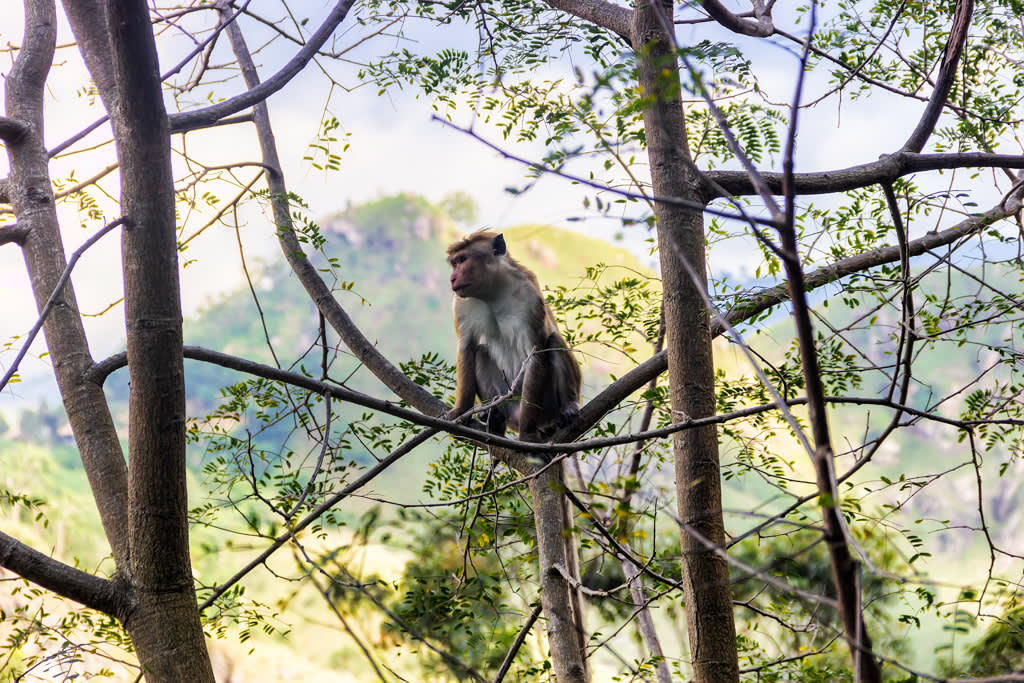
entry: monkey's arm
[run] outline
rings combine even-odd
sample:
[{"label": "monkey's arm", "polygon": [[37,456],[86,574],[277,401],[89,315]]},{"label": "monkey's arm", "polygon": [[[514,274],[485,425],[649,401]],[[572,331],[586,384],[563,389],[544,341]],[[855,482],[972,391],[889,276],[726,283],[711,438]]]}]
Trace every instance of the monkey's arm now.
[{"label": "monkey's arm", "polygon": [[560,429],[575,422],[579,414],[579,404],[582,386],[582,374],[578,360],[559,333],[550,334],[547,345],[550,363],[552,367],[551,374],[557,407],[554,423],[555,427]]},{"label": "monkey's arm", "polygon": [[456,395],[454,407],[448,414],[449,419],[453,419],[469,411],[473,406],[477,395],[476,370],[476,358],[477,346],[472,343],[460,343],[457,359],[456,370]]},{"label": "monkey's arm", "polygon": [[519,412],[519,437],[521,441],[534,442],[540,441],[539,424],[543,419],[542,412],[545,389],[549,386],[550,366],[545,358],[543,349],[536,348],[526,362]]},{"label": "monkey's arm", "polygon": [[537,442],[541,440],[540,429],[553,420],[550,393],[553,389],[552,374],[553,367],[548,349],[548,327],[553,324],[538,290],[536,306],[529,314],[529,329],[536,331],[533,351],[525,361],[521,394],[518,425],[519,437],[522,441]]}]

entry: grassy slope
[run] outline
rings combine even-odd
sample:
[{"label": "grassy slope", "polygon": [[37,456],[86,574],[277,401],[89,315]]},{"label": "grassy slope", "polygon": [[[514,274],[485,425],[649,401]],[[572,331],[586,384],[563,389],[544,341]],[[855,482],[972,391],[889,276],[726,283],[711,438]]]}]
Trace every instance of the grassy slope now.
[{"label": "grassy slope", "polygon": [[[425,238],[410,235],[412,219],[430,208],[417,201],[387,199],[356,211],[376,240],[376,248],[351,249],[340,235],[328,232],[327,253],[337,254],[339,278],[353,284],[351,292],[338,292],[343,304],[366,334],[397,362],[435,351],[452,361],[454,344],[444,247],[454,232],[444,223]],[[112,565],[99,549],[106,547],[84,476],[72,447],[11,442],[0,444],[0,488],[37,495],[45,491],[45,527],[36,512],[23,507],[4,508],[4,531],[65,561],[109,574]],[[305,676],[327,681],[364,680],[370,669],[351,640],[338,637],[338,624],[309,619],[323,603],[308,585],[295,594],[280,595],[281,582],[263,570],[247,581],[248,595],[273,607],[277,599],[287,598],[287,613],[277,625],[300,629],[287,638],[255,633],[256,649],[229,639],[213,641],[214,659],[223,667],[236,666],[236,672],[266,681],[289,680]],[[504,231],[514,256],[536,271],[545,288],[578,286],[586,266],[599,262],[642,270],[642,265],[628,253],[606,243],[546,226],[524,226]],[[265,346],[264,333],[248,290],[231,293],[210,304],[198,319],[186,321],[186,342],[272,362]],[[277,352],[300,349],[311,343],[316,316],[291,274],[281,268],[271,268],[258,294]],[[224,549],[227,534],[200,528],[193,536],[195,574],[205,581],[223,580],[227,568],[242,565],[255,551],[246,545]],[[216,401],[216,387],[239,379],[238,375],[189,362],[188,388],[191,414],[207,411]],[[372,544],[355,550],[366,573],[394,581],[409,558],[400,547]],[[408,500],[420,497],[412,470],[423,467],[432,454],[374,482],[373,488],[381,498]],[[381,637],[379,616],[362,613],[354,620],[362,638],[371,644]],[[284,553],[271,563],[275,571],[288,574],[294,562]],[[123,401],[127,388],[113,383],[109,390],[116,402]],[[326,543],[344,546],[352,538],[338,531]],[[347,506],[354,516],[371,505],[358,499]],[[49,607],[56,615],[74,606],[57,601]],[[355,387],[374,391],[372,380],[356,379]],[[205,458],[201,452],[189,456],[197,471]],[[190,486],[194,502],[200,489],[196,474]],[[407,658],[406,671],[415,677],[414,658]],[[356,675],[352,678],[327,671],[333,668]]]},{"label": "grassy slope", "polygon": [[[328,253],[337,258],[340,281],[353,283],[352,291],[339,294],[355,321],[397,362],[435,351],[451,361],[454,343],[443,249],[453,230],[418,199],[388,198],[350,214],[349,219],[360,222],[368,243],[354,247],[325,221]],[[0,480],[9,491],[47,492],[49,527],[41,528],[28,511],[5,509],[4,530],[67,561],[110,571],[96,552],[101,536],[84,477],[67,448],[53,449],[22,443],[0,445]],[[629,253],[603,242],[547,226],[530,225],[504,230],[512,255],[535,271],[546,289],[582,287],[585,268],[600,262],[613,266],[610,277],[623,277],[633,271],[650,273]],[[257,354],[266,361],[263,333],[247,290],[227,295],[186,327],[189,342],[236,353]],[[283,270],[271,269],[259,295],[277,349],[293,352],[311,343],[317,317],[292,277]],[[317,625],[311,621],[286,642],[263,636],[260,648],[300,648],[324,666],[344,662],[362,673],[367,667],[351,646],[340,644],[334,624]],[[253,554],[249,549],[206,555],[198,547],[223,545],[224,535],[205,530],[196,536],[197,574],[209,581],[224,577],[225,567],[236,566]],[[192,366],[189,375],[190,408],[193,413],[210,408],[220,384],[238,380],[234,375]],[[935,455],[934,442],[925,437],[901,442],[899,455],[880,462],[889,475],[920,469]],[[430,454],[375,482],[374,488],[383,499],[413,500],[422,497],[416,485],[409,485]],[[397,548],[377,545],[364,551],[372,560],[372,570],[392,580],[409,558]],[[753,478],[730,483],[726,506],[743,510],[762,498],[764,492]],[[790,330],[785,319],[752,340],[771,360],[778,360]],[[836,441],[863,435],[866,411],[845,410],[832,424]],[[716,349],[717,362],[730,377],[749,373],[746,360],[723,342]],[[249,593],[272,603],[281,586],[265,574],[252,580]],[[311,613],[320,598],[303,592],[291,603],[289,620]],[[943,378],[941,351],[922,357],[919,375]],[[359,624],[371,641],[380,619],[363,615]],[[589,374],[587,392],[596,391],[605,381],[602,374]],[[798,471],[806,471],[805,459],[794,448],[790,457]],[[415,221],[425,213],[438,221],[425,231]],[[269,676],[262,658],[244,665]],[[355,379],[354,387],[375,390],[371,380]],[[355,500],[347,509],[356,514],[369,505]],[[286,571],[290,562],[284,557],[275,568]],[[229,646],[234,657],[245,652]],[[648,354],[642,347],[637,354],[642,360]],[[203,454],[193,455],[197,466]],[[730,445],[722,449],[728,460]],[[880,418],[875,410],[874,427]]]}]

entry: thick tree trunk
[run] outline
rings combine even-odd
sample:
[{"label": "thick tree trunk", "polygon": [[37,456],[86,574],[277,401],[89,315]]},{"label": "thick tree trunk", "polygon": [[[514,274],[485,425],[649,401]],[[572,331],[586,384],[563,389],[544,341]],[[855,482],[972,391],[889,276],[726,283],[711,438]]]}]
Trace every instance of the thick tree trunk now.
[{"label": "thick tree trunk", "polygon": [[111,112],[121,173],[121,207],[127,222],[122,239],[128,362],[130,377],[129,416],[129,512],[131,581],[136,599],[124,622],[149,681],[214,681],[199,615],[191,572],[188,539],[185,448],[185,403],[182,328],[177,256],[174,193],[170,159],[169,124],[163,101],[155,42],[145,1],[121,2],[114,0],[107,4],[107,22],[118,96]]},{"label": "thick tree trunk", "polygon": [[572,585],[567,577],[577,580],[579,576],[575,546],[567,536],[572,530],[571,519],[563,490],[565,486],[562,463],[557,463],[540,472],[529,481],[536,529],[541,589],[540,594],[555,674],[559,683],[585,683],[589,680],[582,603],[577,586]]},{"label": "thick tree trunk", "polygon": [[[682,575],[694,679],[699,682],[718,683],[739,680],[734,621],[727,563],[708,548],[705,541],[721,547],[725,543],[717,436],[713,427],[676,432],[674,446],[678,513],[681,521]],[[661,264],[671,406],[676,419],[705,417],[714,414],[715,403],[709,315],[703,294],[706,290],[705,242],[702,213],[660,201],[655,207]],[[701,201],[699,177],[688,152],[680,94],[678,66],[672,38],[672,3],[638,4],[634,12],[633,43],[638,55],[641,91],[648,102],[643,115],[654,195],[660,197]],[[703,538],[688,533],[692,528]]]},{"label": "thick tree trunk", "polygon": [[[25,3],[25,39],[14,67],[5,80],[7,115],[28,125],[30,131],[18,141],[5,144],[11,171],[9,181],[11,203],[20,228],[28,232],[23,244],[23,254],[38,308],[42,308],[53,292],[67,264],[55,209],[43,132],[43,97],[45,78],[53,59],[56,34],[55,8],[52,0],[31,0]],[[127,513],[124,502],[127,497],[127,471],[115,428],[101,387],[82,378],[83,372],[93,364],[72,285],[68,282],[45,321],[43,332],[65,408],[118,570],[126,571],[128,555]]]},{"label": "thick tree trunk", "polygon": [[[155,46],[145,2],[92,5],[91,22],[75,26],[95,46],[107,46],[111,53],[98,78],[114,124],[122,180],[123,256],[127,342],[131,382],[128,469],[100,386],[83,378],[93,364],[71,284],[66,284],[44,324],[44,332],[69,420],[111,545],[123,593],[111,602],[111,613],[124,623],[149,681],[214,681],[195,598],[189,555],[185,481],[184,382],[173,185],[170,165],[169,126],[163,103]],[[51,297],[66,264],[48,172],[48,156],[43,141],[43,85],[54,55],[56,14],[53,0],[25,0],[25,41],[6,83],[6,113],[20,127],[6,138],[11,167],[9,194],[23,239],[23,253],[39,307]],[[94,20],[105,13],[109,24]]]}]

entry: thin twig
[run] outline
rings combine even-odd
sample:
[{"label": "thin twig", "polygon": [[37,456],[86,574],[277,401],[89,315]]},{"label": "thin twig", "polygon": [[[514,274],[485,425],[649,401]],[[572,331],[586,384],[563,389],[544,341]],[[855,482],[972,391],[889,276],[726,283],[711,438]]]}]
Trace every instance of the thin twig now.
[{"label": "thin twig", "polygon": [[46,303],[41,309],[37,320],[27,335],[26,339],[0,382],[0,392],[5,387],[17,371],[21,363],[45,322],[50,312],[55,305],[71,275],[73,269],[83,254],[104,236],[115,228],[128,222],[125,218],[121,217],[103,227],[87,240],[73,253]]}]

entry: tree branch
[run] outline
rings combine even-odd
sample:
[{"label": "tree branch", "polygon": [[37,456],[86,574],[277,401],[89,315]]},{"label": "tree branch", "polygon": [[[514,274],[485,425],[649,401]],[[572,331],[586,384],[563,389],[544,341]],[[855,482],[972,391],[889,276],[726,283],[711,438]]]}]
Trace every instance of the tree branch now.
[{"label": "tree branch", "polygon": [[[104,17],[106,12],[100,0],[63,0],[64,9],[69,18],[76,41],[106,109],[110,112],[116,97],[116,86],[109,46],[109,37]],[[50,150],[50,157],[55,156],[108,121],[110,116],[103,116]],[[197,54],[216,39],[219,31],[214,31],[166,73],[161,76],[165,79],[178,72]],[[247,120],[246,116],[195,126],[201,128]]]},{"label": "tree branch", "polygon": [[27,136],[30,130],[30,126],[26,122],[16,119],[4,116],[0,116],[0,140],[9,145],[16,144]]},{"label": "tree branch", "polygon": [[538,604],[533,610],[520,630],[506,655],[493,680],[493,683],[501,683],[514,661],[515,657],[520,649],[533,625],[541,613],[542,607]]},{"label": "tree branch", "polygon": [[917,126],[903,146],[902,151],[920,152],[933,131],[955,80],[957,66],[967,39],[969,25],[974,6],[973,0],[958,0],[955,8],[952,25],[937,79],[932,94]]},{"label": "tree branch", "polygon": [[0,229],[0,245],[14,243],[21,245],[29,233],[28,228],[15,224]]},{"label": "tree branch", "polygon": [[[388,414],[411,423],[445,432],[487,445],[518,451],[536,451],[539,444],[525,443],[504,437],[500,437],[459,423],[423,414],[419,411],[401,407],[392,402],[367,395],[329,382],[317,380],[301,374],[200,347],[184,346],[184,357],[193,360],[198,360],[259,377],[288,384],[312,392]],[[101,385],[110,373],[127,365],[127,352],[121,352],[93,365],[85,374],[85,380]]]},{"label": "tree branch", "polygon": [[775,31],[770,11],[755,12],[755,19],[751,21],[746,20],[728,10],[717,0],[703,0],[700,5],[712,18],[724,27],[739,34],[757,37],[770,37]]},{"label": "tree branch", "polygon": [[[68,18],[74,38],[105,109],[112,112],[116,99],[116,82],[107,26],[105,20],[105,8],[102,0],[62,0],[64,11]],[[81,131],[70,140],[60,145],[50,152],[51,156],[57,154],[68,146],[104,123],[109,118],[105,117]]]},{"label": "tree branch", "polygon": [[[795,194],[802,195],[824,194],[851,190],[883,182],[891,182],[897,178],[916,172],[960,168],[1005,168],[1024,169],[1024,155],[1007,155],[977,152],[967,153],[920,154],[902,150],[891,155],[885,155],[877,161],[836,170],[801,173],[793,173],[793,187]],[[757,194],[757,190],[745,171],[709,171],[702,174],[710,182],[704,192],[708,200],[724,196],[711,185],[716,184],[732,196]],[[783,173],[762,173],[761,178],[775,194],[782,195]]]},{"label": "tree branch", "polygon": [[[119,218],[100,229],[73,253],[56,284],[52,293],[40,311],[36,322],[32,327],[22,344],[18,352],[0,381],[0,391],[5,387],[17,371],[21,363],[45,322],[50,312],[62,295],[65,285],[69,279],[72,271],[82,255],[105,235],[112,230],[125,222],[125,218]],[[0,244],[4,235],[8,229],[0,232]],[[22,231],[25,235],[28,231]]]},{"label": "tree branch", "polygon": [[202,109],[170,115],[171,131],[177,133],[208,126],[223,118],[265,101],[268,97],[281,89],[291,81],[317,53],[347,14],[356,0],[339,0],[322,24],[290,61],[269,79],[239,95]]},{"label": "tree branch", "polygon": [[[807,400],[808,418],[814,446],[811,461],[815,471],[824,536],[829,555],[839,614],[851,653],[855,678],[866,683],[881,683],[880,667],[872,652],[872,641],[864,623],[861,599],[860,566],[850,552],[851,539],[840,510],[840,495],[834,468],[834,452],[828,422],[824,388],[808,297],[809,290],[800,254],[795,218],[792,179],[792,145],[796,130],[796,114],[805,71],[802,67],[791,109],[793,113],[785,157],[784,187],[787,201],[785,222],[779,227],[780,257],[786,275],[789,297]],[[816,6],[812,1],[810,19],[813,34]],[[901,256],[906,259],[905,243],[901,240]],[[802,60],[802,66],[807,62],[806,48]]]},{"label": "tree branch", "polygon": [[630,40],[630,29],[632,21],[632,11],[624,7],[602,0],[545,0],[546,4],[555,9],[568,13],[585,21],[589,21],[618,35],[626,40]]},{"label": "tree branch", "polygon": [[[565,431],[571,438],[585,431],[621,402],[653,378],[667,370],[667,355],[663,350],[632,369],[606,388],[580,409],[578,423]],[[908,243],[906,252],[911,256],[918,256],[929,250],[944,246],[980,231],[999,220],[1012,216],[1022,210],[1021,198],[1013,195],[983,214],[975,215],[946,230],[929,233]],[[858,254],[819,268],[807,275],[805,285],[809,291],[835,281],[843,277],[885,264],[899,261],[901,257],[899,245],[893,245]],[[785,283],[743,298],[725,313],[726,320],[732,324],[740,323],[788,299]],[[711,321],[711,336],[721,335],[724,330],[720,323]],[[563,441],[562,434],[558,432],[553,440]]]},{"label": "tree branch", "polygon": [[[37,310],[41,312],[53,293],[67,266],[63,241],[56,212],[46,150],[40,132],[44,130],[43,110],[46,77],[53,62],[58,22],[53,1],[25,2],[25,37],[14,67],[5,80],[7,115],[31,123],[30,139],[7,149],[10,165],[9,198],[20,228],[26,231],[22,251]],[[128,572],[127,470],[119,439],[102,389],[82,382],[81,373],[93,364],[73,285],[67,282],[62,288],[62,297],[47,316],[43,327],[52,368],[75,441],[116,566],[123,573]]]},{"label": "tree branch", "polygon": [[[401,398],[428,415],[442,415],[447,409],[446,405],[407,377],[384,356],[363,334],[337,300],[304,251],[294,231],[287,190],[280,164],[266,103],[261,101],[254,105],[253,115],[264,163],[268,169],[267,179],[279,244],[290,266],[317,307],[348,347],[371,372]],[[258,91],[262,86],[244,38],[236,24],[232,21],[227,28],[228,37],[250,93]],[[338,5],[346,11],[351,4],[351,0],[344,0]],[[225,22],[228,18],[226,6],[219,6]],[[345,14],[336,9],[338,23]],[[307,47],[315,42],[312,38]]]},{"label": "tree branch", "polygon": [[119,581],[102,578],[82,571],[39,552],[0,531],[0,565],[26,579],[59,595],[121,620],[126,613],[129,601],[126,585]]}]

